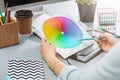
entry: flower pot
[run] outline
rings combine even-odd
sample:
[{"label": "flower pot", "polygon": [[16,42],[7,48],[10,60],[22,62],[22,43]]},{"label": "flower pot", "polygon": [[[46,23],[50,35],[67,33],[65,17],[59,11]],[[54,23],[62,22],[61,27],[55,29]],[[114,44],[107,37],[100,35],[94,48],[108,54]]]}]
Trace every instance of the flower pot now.
[{"label": "flower pot", "polygon": [[79,13],[80,19],[80,21],[85,22],[93,22],[94,20],[94,16],[96,7],[96,3],[94,4],[90,4],[92,5],[83,4],[85,5],[78,4]]}]

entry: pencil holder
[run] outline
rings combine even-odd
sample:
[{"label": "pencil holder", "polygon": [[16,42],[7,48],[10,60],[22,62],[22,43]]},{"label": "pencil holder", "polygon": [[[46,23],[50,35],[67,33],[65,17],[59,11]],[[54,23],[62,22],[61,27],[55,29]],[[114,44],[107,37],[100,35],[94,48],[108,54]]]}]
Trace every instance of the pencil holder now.
[{"label": "pencil holder", "polygon": [[17,22],[13,19],[11,17],[10,22],[11,23],[5,23],[7,24],[0,25],[0,48],[1,48],[13,45],[18,44],[19,40],[18,39],[18,27]]},{"label": "pencil holder", "polygon": [[98,11],[99,24],[102,25],[115,25],[116,23],[117,13],[115,9],[113,8],[99,8]]},{"label": "pencil holder", "polygon": [[99,25],[103,27],[102,28],[110,32],[115,33],[116,33],[116,23],[117,15],[117,11],[113,8],[98,8],[97,13],[98,11],[98,17]]}]

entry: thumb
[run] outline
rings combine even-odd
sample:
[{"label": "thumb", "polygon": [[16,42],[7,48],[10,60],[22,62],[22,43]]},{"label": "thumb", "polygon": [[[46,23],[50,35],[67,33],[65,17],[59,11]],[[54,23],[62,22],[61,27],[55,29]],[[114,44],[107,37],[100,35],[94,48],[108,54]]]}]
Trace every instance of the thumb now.
[{"label": "thumb", "polygon": [[47,39],[43,38],[41,40],[41,45],[46,45],[47,43],[46,44],[46,40]]}]

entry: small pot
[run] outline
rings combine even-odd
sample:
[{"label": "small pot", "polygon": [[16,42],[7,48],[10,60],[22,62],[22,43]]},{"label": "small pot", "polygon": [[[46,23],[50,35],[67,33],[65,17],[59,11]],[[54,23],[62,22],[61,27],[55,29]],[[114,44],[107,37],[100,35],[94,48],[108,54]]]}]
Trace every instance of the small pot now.
[{"label": "small pot", "polygon": [[96,8],[96,3],[94,4],[90,4],[92,5],[83,4],[85,5],[78,4],[79,13],[80,19],[80,21],[85,22],[93,22],[94,20],[94,16]]}]

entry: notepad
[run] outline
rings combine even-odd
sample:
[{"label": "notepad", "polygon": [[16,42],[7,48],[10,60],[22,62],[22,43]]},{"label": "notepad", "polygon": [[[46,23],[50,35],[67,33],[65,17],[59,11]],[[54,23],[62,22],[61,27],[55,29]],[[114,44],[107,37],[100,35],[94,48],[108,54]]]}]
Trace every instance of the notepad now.
[{"label": "notepad", "polygon": [[9,79],[12,80],[44,80],[44,72],[43,65],[42,61],[35,60],[31,61],[33,60],[9,60],[8,65],[7,77],[11,78]]}]

